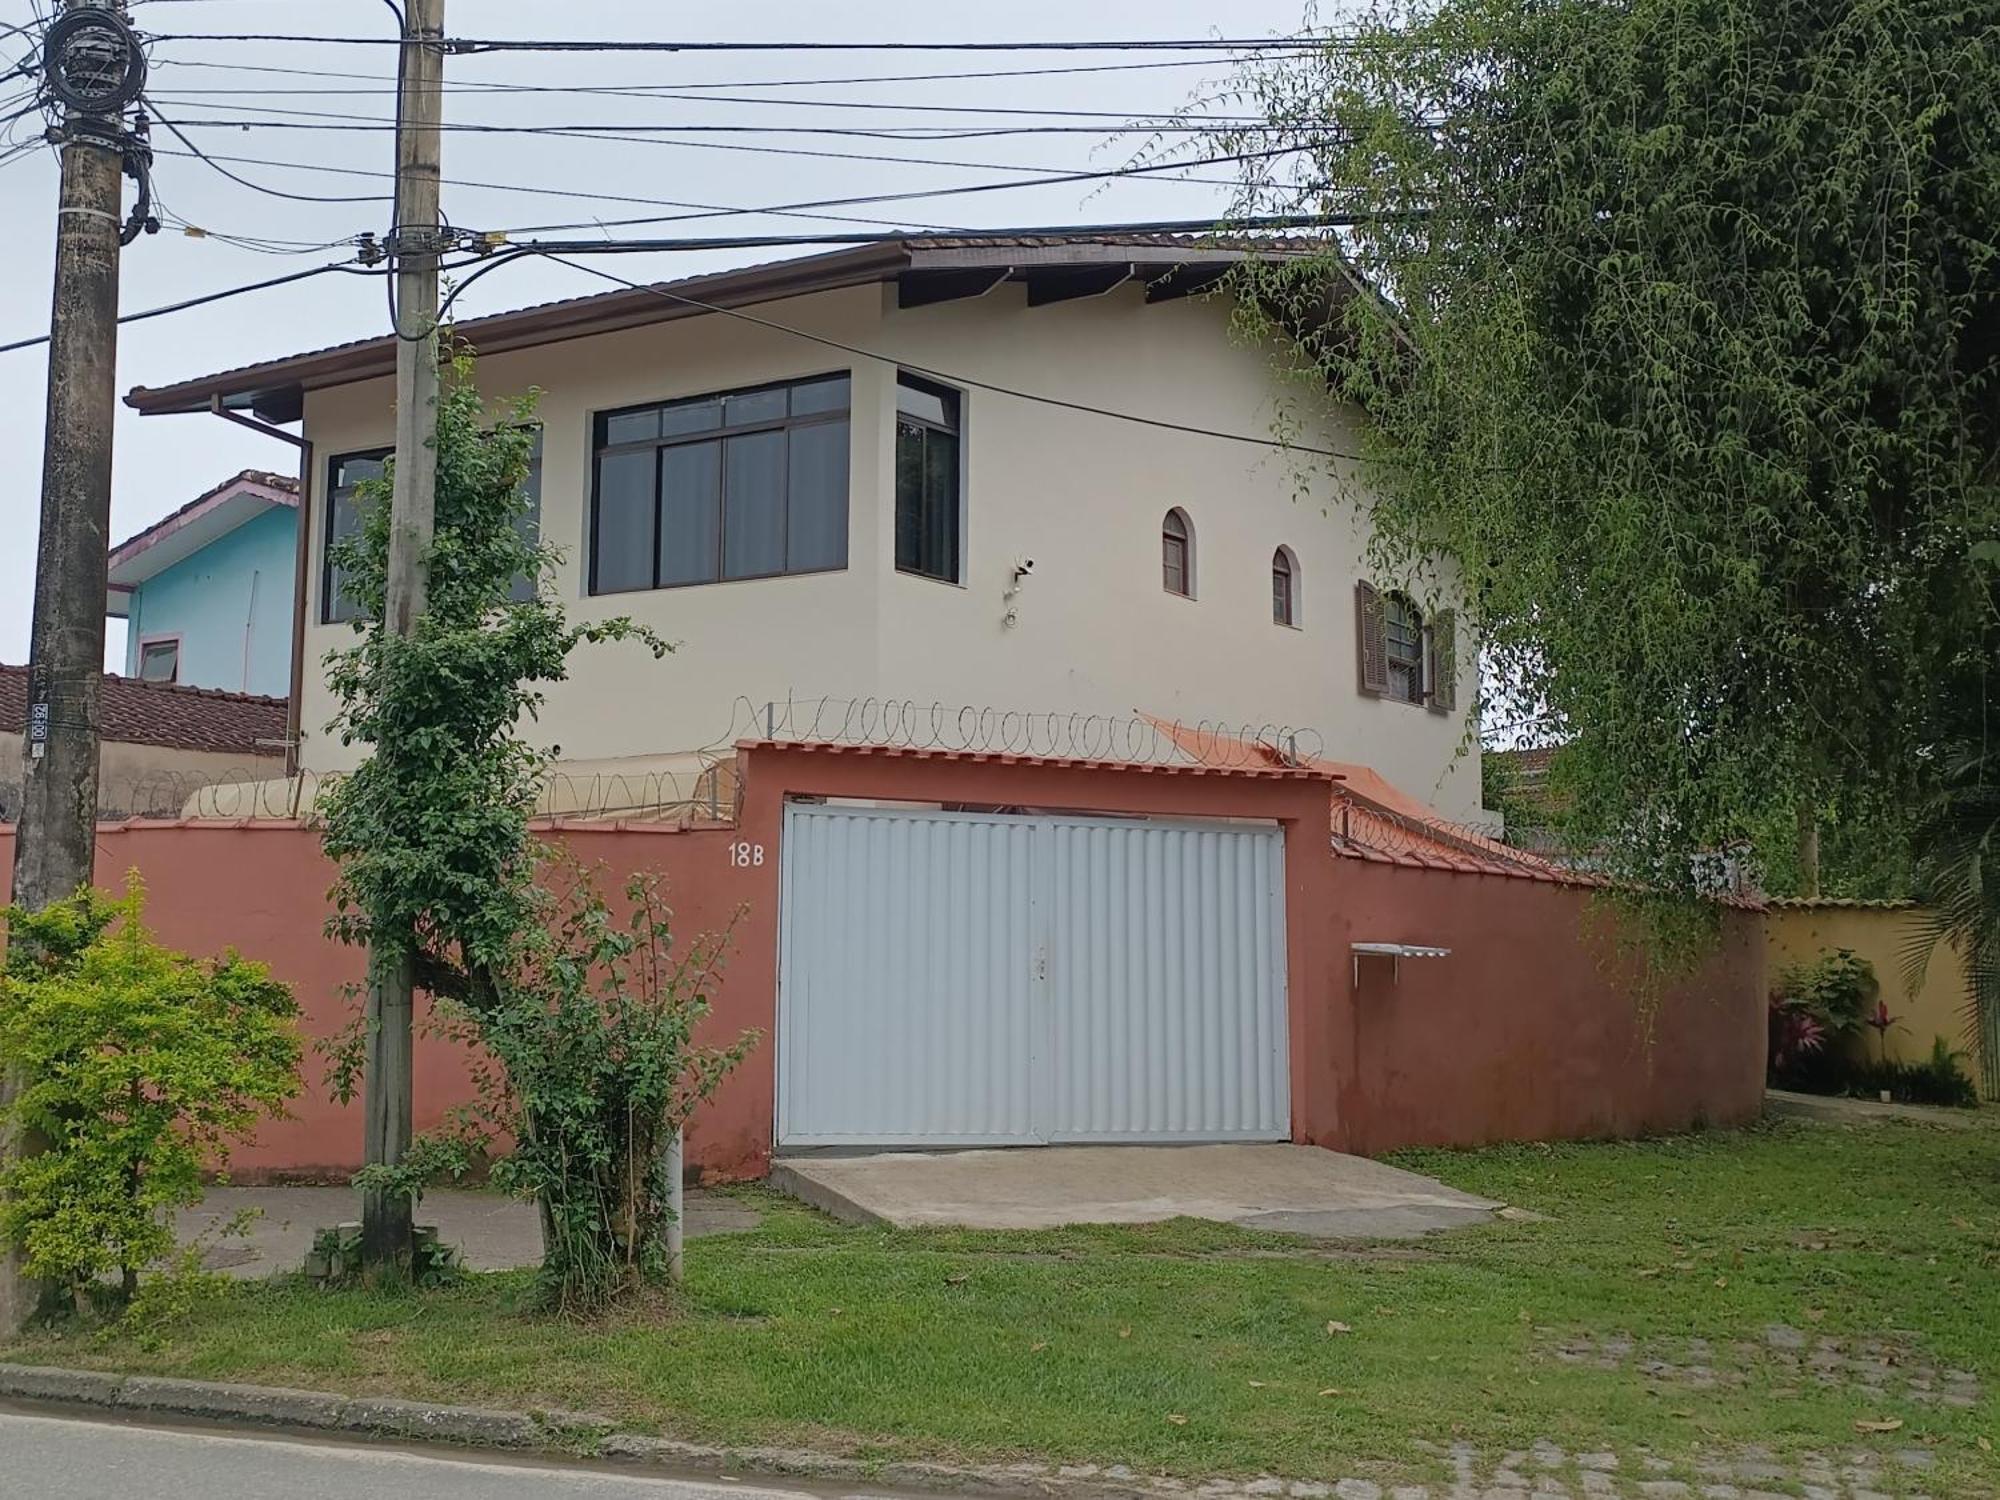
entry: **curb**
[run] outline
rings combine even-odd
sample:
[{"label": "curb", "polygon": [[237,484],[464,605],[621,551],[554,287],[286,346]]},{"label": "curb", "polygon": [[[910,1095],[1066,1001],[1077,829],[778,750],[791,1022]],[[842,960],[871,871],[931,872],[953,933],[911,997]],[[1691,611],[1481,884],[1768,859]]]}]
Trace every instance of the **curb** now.
[{"label": "curb", "polygon": [[432,1441],[470,1447],[553,1451],[627,1465],[649,1466],[715,1476],[745,1472],[810,1480],[861,1481],[874,1485],[1019,1497],[1064,1497],[1068,1500],[1151,1500],[1186,1487],[1177,1481],[1151,1479],[1128,1470],[1025,1464],[985,1469],[915,1461],[870,1462],[810,1450],[759,1446],[726,1447],[617,1432],[614,1420],[597,1414],[558,1410],[522,1412],[259,1386],[0,1363],[0,1400],[98,1409],[136,1416],[181,1417],[239,1428]]}]

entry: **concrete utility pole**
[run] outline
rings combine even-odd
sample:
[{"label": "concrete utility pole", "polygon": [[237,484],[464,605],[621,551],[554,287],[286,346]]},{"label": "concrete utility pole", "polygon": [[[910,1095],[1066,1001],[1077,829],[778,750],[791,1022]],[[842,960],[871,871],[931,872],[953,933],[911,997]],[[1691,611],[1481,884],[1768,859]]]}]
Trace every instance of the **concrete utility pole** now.
[{"label": "concrete utility pole", "polygon": [[[396,442],[384,629],[398,636],[409,636],[425,607],[427,557],[434,531],[438,378],[437,312],[439,291],[441,150],[444,0],[408,0],[400,69],[397,204],[390,246],[395,259],[397,300]],[[369,956],[368,1039],[364,1094],[366,1163],[400,1164],[411,1139],[413,1104],[413,946],[411,934],[378,934]],[[401,1193],[373,1191],[364,1196],[362,1246],[365,1265],[378,1268],[408,1265],[413,1241],[411,1201]]]},{"label": "concrete utility pole", "polygon": [[[24,746],[24,797],[15,850],[12,901],[34,911],[71,895],[92,880],[99,769],[99,682],[104,656],[124,148],[120,112],[143,84],[143,58],[121,22],[101,0],[69,0],[46,40],[50,95],[66,107],[47,383],[45,446],[30,660],[29,707]],[[37,1309],[42,1289],[24,1277],[17,1253],[0,1263],[0,1333],[16,1332]],[[35,1149],[32,1140],[3,1140],[0,1149],[10,1155]],[[11,1099],[24,1081],[11,1073],[0,1081],[0,1093]],[[131,47],[119,55],[120,32]]]}]

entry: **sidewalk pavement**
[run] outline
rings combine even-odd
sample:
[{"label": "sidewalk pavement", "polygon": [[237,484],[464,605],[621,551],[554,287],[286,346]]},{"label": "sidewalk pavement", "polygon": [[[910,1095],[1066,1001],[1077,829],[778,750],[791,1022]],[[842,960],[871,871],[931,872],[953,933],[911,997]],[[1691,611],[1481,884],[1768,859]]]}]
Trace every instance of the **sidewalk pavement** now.
[{"label": "sidewalk pavement", "polygon": [[[177,1232],[183,1244],[207,1234],[206,1268],[248,1280],[300,1269],[317,1230],[360,1218],[359,1196],[348,1187],[272,1187],[268,1188],[211,1188],[200,1205],[178,1215]],[[480,1271],[514,1269],[539,1264],[541,1254],[540,1226],[534,1206],[491,1191],[441,1190],[427,1193],[418,1207],[417,1222],[438,1225],[443,1243],[459,1248],[467,1268]],[[762,1216],[737,1200],[696,1189],[685,1194],[687,1238],[754,1229]],[[217,1236],[218,1229],[247,1209],[256,1213],[243,1235]]]}]

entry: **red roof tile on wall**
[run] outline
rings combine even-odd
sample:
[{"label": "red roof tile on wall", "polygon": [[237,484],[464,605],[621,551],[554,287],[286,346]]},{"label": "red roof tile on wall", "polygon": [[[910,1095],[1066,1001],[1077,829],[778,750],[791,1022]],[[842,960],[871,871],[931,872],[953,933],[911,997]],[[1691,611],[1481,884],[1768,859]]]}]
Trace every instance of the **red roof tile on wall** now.
[{"label": "red roof tile on wall", "polygon": [[[101,734],[108,741],[244,755],[279,756],[287,733],[287,700],[157,683],[107,674],[101,678]],[[28,668],[19,666],[0,666],[0,732],[24,733],[27,718]]]}]

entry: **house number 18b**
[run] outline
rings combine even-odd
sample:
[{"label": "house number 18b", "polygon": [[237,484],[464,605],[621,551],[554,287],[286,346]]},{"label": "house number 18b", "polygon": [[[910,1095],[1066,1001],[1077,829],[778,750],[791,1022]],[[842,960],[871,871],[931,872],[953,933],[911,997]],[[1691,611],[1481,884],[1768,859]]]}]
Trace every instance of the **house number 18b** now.
[{"label": "house number 18b", "polygon": [[732,866],[740,868],[761,867],[765,861],[765,849],[763,845],[737,841],[729,846],[729,861]]}]

